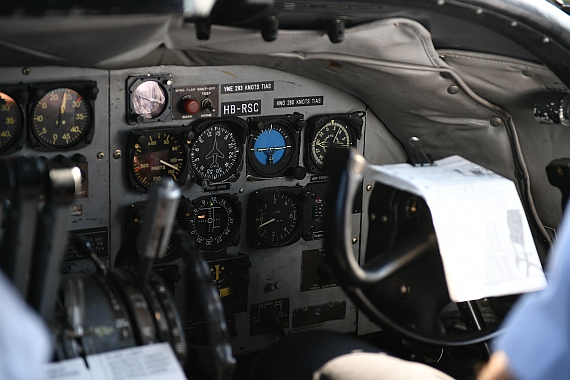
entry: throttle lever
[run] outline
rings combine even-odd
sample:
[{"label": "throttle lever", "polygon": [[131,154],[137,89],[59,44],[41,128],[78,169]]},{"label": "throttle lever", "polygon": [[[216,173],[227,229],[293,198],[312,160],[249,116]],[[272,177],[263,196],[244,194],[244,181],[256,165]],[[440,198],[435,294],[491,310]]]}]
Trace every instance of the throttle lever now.
[{"label": "throttle lever", "polygon": [[143,290],[145,288],[155,258],[164,254],[168,242],[170,238],[177,208],[181,194],[179,187],[171,180],[161,180],[153,184],[144,210],[142,224],[136,242],[136,246],[139,256],[139,284]]},{"label": "throttle lever", "polygon": [[11,200],[11,205],[6,215],[5,230],[1,248],[0,266],[25,298],[27,294],[30,277],[34,240],[29,237],[34,235],[37,218],[37,198],[44,189],[48,170],[44,160],[39,158],[18,157],[12,160],[1,160],[0,165],[0,195]]},{"label": "throttle lever", "polygon": [[28,302],[34,308],[48,321],[52,319],[59,283],[59,274],[65,246],[67,233],[67,222],[69,214],[69,208],[81,184],[81,173],[78,167],[71,168],[52,168],[49,172],[49,179],[46,194],[46,203],[39,216],[36,231],[33,254],[33,265],[29,287]]}]

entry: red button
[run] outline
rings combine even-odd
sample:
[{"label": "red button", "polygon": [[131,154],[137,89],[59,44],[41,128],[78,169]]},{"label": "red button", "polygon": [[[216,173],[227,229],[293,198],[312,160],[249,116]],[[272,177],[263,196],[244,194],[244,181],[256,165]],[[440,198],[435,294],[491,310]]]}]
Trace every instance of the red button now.
[{"label": "red button", "polygon": [[194,99],[189,98],[187,99],[183,99],[182,108],[182,110],[186,113],[191,115],[197,113],[200,109],[200,105],[198,101]]}]

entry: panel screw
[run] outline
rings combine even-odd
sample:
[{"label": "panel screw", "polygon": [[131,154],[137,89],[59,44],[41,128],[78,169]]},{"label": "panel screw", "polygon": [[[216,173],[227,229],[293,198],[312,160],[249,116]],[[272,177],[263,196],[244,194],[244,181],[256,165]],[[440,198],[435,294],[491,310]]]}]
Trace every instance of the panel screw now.
[{"label": "panel screw", "polygon": [[497,117],[493,117],[490,122],[493,127],[503,127],[504,125],[504,124],[501,118]]},{"label": "panel screw", "polygon": [[97,153],[97,158],[100,159],[104,159],[105,155],[105,153],[104,152],[101,152]]},{"label": "panel screw", "polygon": [[410,286],[406,284],[402,284],[399,290],[400,296],[405,297],[407,297],[411,292],[411,288]]},{"label": "panel screw", "polygon": [[455,94],[459,93],[459,87],[457,85],[453,85],[451,86],[447,89],[447,92],[450,94]]},{"label": "panel screw", "polygon": [[121,150],[115,150],[113,153],[113,157],[116,159],[120,159],[122,157],[122,153]]},{"label": "panel screw", "polygon": [[29,75],[31,73],[31,69],[28,67],[24,67],[22,70],[22,74],[25,75]]},{"label": "panel screw", "polygon": [[373,188],[373,186],[369,184],[369,185],[366,186],[366,190],[369,191],[371,191]]},{"label": "panel screw", "polygon": [[358,238],[357,237],[353,237],[352,240],[352,244],[356,244],[358,242]]}]

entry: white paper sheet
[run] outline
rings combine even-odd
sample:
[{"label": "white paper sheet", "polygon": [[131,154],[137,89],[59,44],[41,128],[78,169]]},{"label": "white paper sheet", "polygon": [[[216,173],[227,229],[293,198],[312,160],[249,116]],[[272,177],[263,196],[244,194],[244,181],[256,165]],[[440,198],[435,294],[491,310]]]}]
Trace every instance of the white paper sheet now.
[{"label": "white paper sheet", "polygon": [[83,359],[72,359],[60,362],[43,365],[44,378],[37,380],[160,380],[186,380],[184,373],[168,343],[161,343],[114,351],[112,352],[87,356],[88,368]]},{"label": "white paper sheet", "polygon": [[436,162],[436,166],[417,167],[406,164],[371,166],[372,177],[377,181],[423,197],[430,207],[451,300],[456,302],[472,300],[488,297],[529,292],[543,289],[547,284],[521,202],[513,182],[459,156],[453,156]]}]

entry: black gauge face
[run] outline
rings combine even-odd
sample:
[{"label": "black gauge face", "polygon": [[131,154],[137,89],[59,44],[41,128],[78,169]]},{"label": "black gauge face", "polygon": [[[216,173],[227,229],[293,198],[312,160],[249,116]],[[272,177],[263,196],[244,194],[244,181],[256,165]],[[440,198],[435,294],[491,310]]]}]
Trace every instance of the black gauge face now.
[{"label": "black gauge face", "polygon": [[47,147],[55,149],[65,149],[73,147],[85,139],[91,128],[93,119],[91,107],[88,101],[84,98],[76,91],[69,88],[57,88],[48,92],[33,106],[32,113],[32,131],[37,139]]},{"label": "black gauge face", "polygon": [[152,80],[147,80],[139,84],[133,92],[131,96],[131,105],[134,112],[146,119],[153,119],[160,115],[165,109],[167,100],[164,88],[156,81]]},{"label": "black gauge face", "polygon": [[260,242],[269,246],[282,246],[288,244],[298,237],[301,216],[299,203],[294,194],[288,192],[278,191],[265,194],[258,197],[255,205],[254,216],[254,225],[249,228],[255,228],[255,234]]},{"label": "black gauge face", "polygon": [[346,126],[339,122],[334,120],[330,120],[317,131],[311,143],[309,152],[313,162],[318,170],[322,170],[324,165],[324,161],[327,151],[331,146],[342,147],[349,147],[351,143],[350,135],[347,126]]},{"label": "black gauge face", "polygon": [[282,175],[285,170],[291,166],[294,156],[293,154],[298,148],[291,129],[285,125],[278,122],[268,123],[253,136],[249,140],[247,151],[249,168],[253,174],[263,177],[270,177]]},{"label": "black gauge face", "polygon": [[201,197],[194,201],[194,206],[193,211],[189,213],[189,220],[188,224],[190,233],[196,240],[198,246],[206,251],[218,251],[224,249],[234,242],[239,232],[239,228],[241,219],[241,212],[238,204],[231,197],[220,195]]},{"label": "black gauge face", "polygon": [[170,178],[181,185],[185,182],[187,170],[187,154],[186,144],[175,134],[166,131],[146,132],[148,133],[138,132],[132,136],[131,170],[134,177],[138,183],[145,188],[149,188],[153,183],[164,178]]},{"label": "black gauge face", "polygon": [[193,141],[190,152],[190,160],[192,169],[199,183],[205,185],[209,182],[213,183],[225,181],[235,174],[240,165],[242,154],[242,147],[236,134],[228,127],[222,124],[214,124],[202,130]]},{"label": "black gauge face", "polygon": [[22,131],[23,125],[23,120],[21,110],[15,100],[5,93],[0,92],[0,152],[3,152],[12,146],[18,138]]}]

